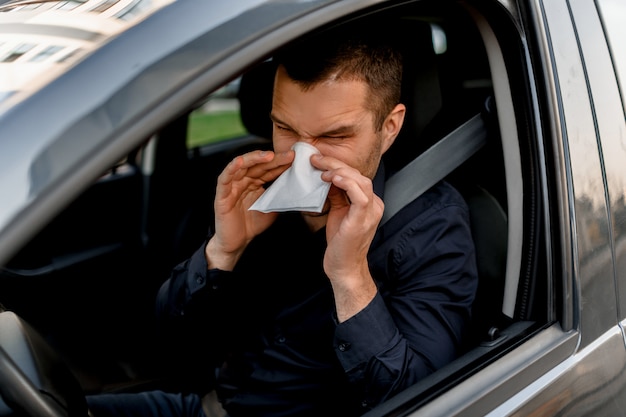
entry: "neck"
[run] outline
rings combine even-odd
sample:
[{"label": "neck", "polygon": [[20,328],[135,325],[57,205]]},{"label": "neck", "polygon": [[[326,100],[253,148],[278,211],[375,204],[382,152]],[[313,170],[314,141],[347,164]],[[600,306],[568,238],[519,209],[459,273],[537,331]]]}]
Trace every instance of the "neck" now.
[{"label": "neck", "polygon": [[326,225],[327,219],[327,213],[323,212],[324,213],[318,213],[302,212],[301,214],[310,231],[312,232],[316,232]]}]

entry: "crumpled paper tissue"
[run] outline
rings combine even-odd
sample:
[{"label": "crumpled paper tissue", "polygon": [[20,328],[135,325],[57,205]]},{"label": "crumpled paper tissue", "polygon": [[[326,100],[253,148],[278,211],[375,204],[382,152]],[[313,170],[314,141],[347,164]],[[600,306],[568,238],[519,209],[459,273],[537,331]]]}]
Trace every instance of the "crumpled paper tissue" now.
[{"label": "crumpled paper tissue", "polygon": [[322,180],[321,175],[322,171],[313,167],[310,162],[310,157],[314,154],[320,152],[313,146],[304,142],[297,142],[291,147],[295,152],[295,158],[291,166],[278,177],[264,192],[249,209],[266,213],[271,212],[301,211],[321,213],[331,184]]}]

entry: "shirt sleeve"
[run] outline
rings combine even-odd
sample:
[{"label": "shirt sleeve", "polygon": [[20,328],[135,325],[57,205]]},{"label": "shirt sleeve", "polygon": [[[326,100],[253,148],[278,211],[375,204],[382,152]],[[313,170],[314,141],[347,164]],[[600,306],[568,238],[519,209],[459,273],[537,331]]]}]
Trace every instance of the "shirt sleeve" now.
[{"label": "shirt sleeve", "polygon": [[467,208],[462,200],[426,199],[418,203],[417,216],[409,216],[416,208],[405,210],[395,221],[395,230],[388,232],[383,244],[370,252],[370,268],[378,286],[378,293],[366,308],[345,322],[337,324],[334,343],[337,356],[352,384],[359,390],[364,408],[371,408],[413,384],[455,358],[462,347],[464,333],[469,323],[471,308],[477,286],[477,276],[474,250],[469,223]]},{"label": "shirt sleeve", "polygon": [[160,288],[156,298],[156,314],[159,319],[166,320],[185,316],[188,310],[197,310],[201,308],[210,308],[212,304],[210,299],[220,299],[216,296],[228,283],[231,272],[214,269],[209,270],[204,253],[206,242],[188,259],[176,266],[169,277]]},{"label": "shirt sleeve", "polygon": [[[159,289],[156,299],[156,319],[158,330],[162,336],[162,343],[172,362],[191,371],[199,371],[203,366],[212,367],[224,354],[226,347],[222,341],[227,340],[232,328],[229,321],[230,315],[224,313],[224,306],[228,302],[226,294],[232,285],[231,272],[208,268],[204,253],[206,241],[191,257],[175,267],[168,278]],[[211,328],[211,334],[216,337],[206,338],[206,328]]]}]

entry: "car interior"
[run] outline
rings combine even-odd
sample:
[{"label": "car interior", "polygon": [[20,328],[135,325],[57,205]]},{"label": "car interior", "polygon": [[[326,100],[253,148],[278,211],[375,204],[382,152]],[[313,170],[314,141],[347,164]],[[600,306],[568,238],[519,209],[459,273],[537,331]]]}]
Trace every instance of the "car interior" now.
[{"label": "car interior", "polygon": [[[172,360],[171,347],[161,339],[153,317],[155,294],[172,269],[202,244],[211,226],[213,197],[216,177],[232,157],[256,148],[271,148],[272,125],[269,118],[274,66],[270,56],[231,78],[238,91],[229,99],[235,103],[245,133],[207,144],[191,147],[188,143],[191,115],[215,96],[210,94],[157,128],[144,144],[112,167],[71,203],[0,271],[0,302],[35,328],[65,362],[85,393],[140,390],[156,386],[181,390],[211,389],[203,385],[203,369],[194,371],[191,364]],[[469,205],[480,278],[470,342],[464,355],[382,406],[378,413],[408,411],[483,367],[517,345],[550,320],[549,285],[542,247],[541,208],[537,180],[537,159],[528,120],[528,106],[521,60],[515,52],[504,53],[500,42],[509,42],[507,50],[519,51],[521,47],[504,36],[513,24],[490,24],[472,9],[417,5],[352,17],[381,28],[385,21],[397,31],[405,61],[402,98],[408,113],[400,135],[383,160],[390,177],[475,115],[479,115],[486,133],[486,144],[444,178],[460,191]],[[502,11],[490,10],[494,17],[504,17]]]}]

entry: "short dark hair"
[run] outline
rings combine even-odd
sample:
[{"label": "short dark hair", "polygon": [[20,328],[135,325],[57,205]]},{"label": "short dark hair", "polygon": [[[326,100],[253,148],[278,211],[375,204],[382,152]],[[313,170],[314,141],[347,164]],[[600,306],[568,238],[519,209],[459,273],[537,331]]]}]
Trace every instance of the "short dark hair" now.
[{"label": "short dark hair", "polygon": [[341,80],[363,80],[369,87],[369,96],[365,106],[374,113],[375,129],[380,130],[386,117],[400,101],[402,77],[402,55],[390,39],[372,36],[358,31],[352,31],[347,34],[345,30],[340,33],[330,31],[291,45],[278,53],[273,59],[285,68],[288,76],[306,90],[327,79],[332,75]]}]

